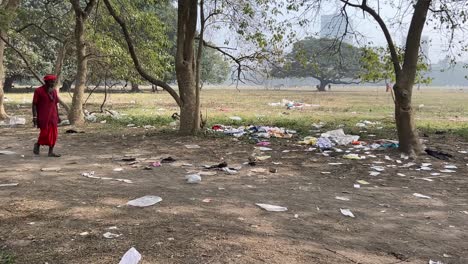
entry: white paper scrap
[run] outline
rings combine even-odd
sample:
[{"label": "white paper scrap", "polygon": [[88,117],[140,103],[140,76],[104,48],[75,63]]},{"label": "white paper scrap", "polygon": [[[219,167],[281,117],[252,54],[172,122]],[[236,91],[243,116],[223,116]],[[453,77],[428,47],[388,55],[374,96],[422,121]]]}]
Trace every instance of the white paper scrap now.
[{"label": "white paper scrap", "polygon": [[354,215],[350,210],[351,209],[342,209],[340,208],[341,213],[346,216],[352,217],[352,218],[356,217]]},{"label": "white paper scrap", "polygon": [[154,196],[148,195],[149,196],[144,196],[127,202],[127,205],[138,207],[145,207],[153,205],[162,201],[162,198],[158,196]]},{"label": "white paper scrap", "polygon": [[133,247],[132,247],[125,253],[119,263],[120,264],[137,264],[141,261],[142,257],[140,253]]},{"label": "white paper scrap", "polygon": [[289,210],[285,207],[275,205],[259,203],[256,203],[256,205],[267,211],[274,212],[283,212]]}]

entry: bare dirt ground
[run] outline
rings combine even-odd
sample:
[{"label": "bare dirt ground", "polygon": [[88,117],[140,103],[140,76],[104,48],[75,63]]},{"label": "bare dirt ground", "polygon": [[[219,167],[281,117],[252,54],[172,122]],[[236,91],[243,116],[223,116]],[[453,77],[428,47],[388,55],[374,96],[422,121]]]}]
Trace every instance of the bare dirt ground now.
[{"label": "bare dirt ground", "polygon": [[[378,157],[361,160],[344,160],[341,154],[328,157],[316,152],[303,151],[308,147],[295,145],[297,139],[272,141],[271,159],[260,162],[254,168],[245,164],[238,174],[230,175],[218,170],[216,175],[203,175],[201,184],[186,184],[184,177],[188,171],[204,171],[198,166],[226,161],[230,166],[242,165],[254,149],[254,144],[229,138],[191,138],[141,129],[124,129],[106,134],[95,125],[84,128],[83,134],[65,134],[62,127],[57,150],[63,158],[47,158],[45,148],[39,157],[33,155],[31,150],[38,131],[31,128],[0,128],[0,150],[15,151],[17,155],[0,155],[0,183],[20,183],[15,187],[0,187],[0,254],[15,256],[15,263],[116,263],[132,245],[143,255],[143,263],[428,263],[430,259],[450,263],[468,263],[468,155],[457,151],[468,151],[468,143],[443,135],[429,135],[428,145],[446,150],[455,156],[449,163],[458,166],[455,173],[430,174],[442,170],[447,163],[426,155],[415,161],[416,166],[400,167],[410,160],[395,163],[400,154],[392,151],[372,151]],[[158,195],[164,200],[153,206],[142,208],[127,206],[127,201],[146,195]],[[266,203],[288,207],[288,212],[268,212],[258,207],[254,203]],[[129,179],[134,183],[85,178],[80,173],[94,171],[96,176]],[[148,170],[142,169],[151,162],[170,156],[178,161]],[[385,170],[378,176],[368,175],[372,165],[384,166]],[[415,170],[424,162],[432,163],[432,171]],[[125,155],[134,156],[139,163],[131,164],[120,159]],[[346,217],[340,213],[340,208],[352,210],[356,218]],[[278,172],[251,172],[255,168],[276,168]],[[122,235],[117,238],[109,239],[102,237],[106,231]],[[359,179],[370,182],[359,189],[352,187]],[[186,144],[199,144],[201,149],[186,149]],[[48,167],[60,167],[61,171],[40,171]],[[412,193],[427,195],[432,199],[417,198]],[[336,196],[347,197],[349,201],[337,200]],[[193,167],[182,166],[189,162]],[[393,161],[384,158],[387,154]],[[337,162],[343,165],[329,165]]]}]

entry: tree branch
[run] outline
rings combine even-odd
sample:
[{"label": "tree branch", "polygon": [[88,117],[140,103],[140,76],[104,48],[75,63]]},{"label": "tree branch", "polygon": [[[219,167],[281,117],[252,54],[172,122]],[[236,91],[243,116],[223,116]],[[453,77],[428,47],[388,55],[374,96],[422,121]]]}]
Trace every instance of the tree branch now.
[{"label": "tree branch", "polygon": [[40,76],[33,70],[31,65],[27,59],[22,53],[0,34],[0,37],[3,42],[11,48],[18,54],[25,64],[28,69],[37,80],[42,84],[44,84]]},{"label": "tree branch", "polygon": [[390,33],[387,26],[386,25],[382,18],[375,10],[368,6],[367,5],[366,0],[363,0],[361,5],[350,3],[349,0],[339,0],[345,4],[345,9],[346,5],[357,8],[359,8],[371,15],[374,19],[378,23],[384,34],[390,51],[391,57],[395,71],[396,75],[399,75],[401,71],[401,67],[395,45],[393,41]]},{"label": "tree branch", "polygon": [[125,38],[129,52],[133,61],[135,67],[139,74],[146,80],[153,84],[161,87],[169,93],[175,100],[179,107],[183,105],[181,99],[175,90],[166,83],[153,77],[144,70],[140,63],[137,55],[135,49],[134,45],[129,32],[127,28],[126,23],[119,17],[109,1],[110,0],[103,0],[110,14],[114,19],[120,26],[123,34]]}]

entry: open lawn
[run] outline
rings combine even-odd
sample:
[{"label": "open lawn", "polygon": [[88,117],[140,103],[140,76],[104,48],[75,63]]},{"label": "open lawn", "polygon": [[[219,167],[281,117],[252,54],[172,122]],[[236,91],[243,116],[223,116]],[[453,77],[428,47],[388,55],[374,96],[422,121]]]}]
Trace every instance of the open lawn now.
[{"label": "open lawn", "polygon": [[[194,137],[177,136],[170,117],[177,109],[174,101],[166,93],[111,94],[105,108],[118,111],[124,116],[117,120],[104,115],[99,116],[99,121],[106,120],[107,124],[91,123],[75,129],[85,133],[65,134],[70,127],[61,127],[57,151],[64,156],[56,159],[46,157],[45,148],[39,157],[31,153],[38,131],[30,126],[30,108],[31,94],[8,94],[7,110],[10,114],[27,117],[28,125],[16,127],[0,126],[0,151],[12,151],[11,155],[0,155],[0,184],[18,183],[18,186],[0,186],[0,263],[117,263],[128,248],[135,247],[143,256],[142,263],[394,263],[427,263],[431,260],[447,263],[468,263],[468,90],[448,90],[424,88],[414,94],[417,122],[427,147],[447,152],[454,156],[448,160],[440,160],[424,154],[415,160],[404,160],[396,150],[372,150],[346,145],[325,153],[297,143],[304,136],[313,135],[343,126],[346,133],[360,135],[362,140],[370,144],[381,138],[395,139],[392,97],[381,88],[350,88],[336,87],[332,92],[318,93],[307,89],[272,91],[257,89],[228,90],[211,88],[203,91],[203,114],[207,114],[209,127],[217,123],[239,125],[277,125],[297,130],[299,134],[290,139],[270,139],[270,150],[260,151],[248,136],[238,139],[210,132]],[[128,201],[146,195],[157,195],[163,199],[160,203],[142,209],[126,205]],[[288,110],[283,106],[269,106],[284,99],[303,102],[310,105],[301,109]],[[236,174],[202,168],[225,161],[230,167],[239,169]],[[87,111],[98,111],[104,95],[98,92],[89,99]],[[286,212],[268,212],[258,207],[256,202],[287,207]],[[199,184],[187,184],[184,176],[191,173],[200,173],[202,179]],[[246,164],[252,153],[270,157],[252,166]],[[378,121],[382,123],[365,129],[354,126],[361,120]],[[157,167],[149,166],[166,157],[173,157],[177,161]],[[344,159],[345,150],[366,157],[360,160]],[[327,122],[320,132],[311,126],[315,122]],[[339,209],[349,209],[355,217],[344,216]],[[81,173],[93,171],[96,178],[83,177]],[[104,238],[106,232],[117,234],[115,238]],[[241,116],[243,121],[230,120],[231,116]],[[144,129],[142,125],[153,125],[157,128]],[[70,102],[68,95],[62,94],[63,98]],[[201,148],[186,148],[195,144]],[[47,172],[40,169],[55,167]]]}]

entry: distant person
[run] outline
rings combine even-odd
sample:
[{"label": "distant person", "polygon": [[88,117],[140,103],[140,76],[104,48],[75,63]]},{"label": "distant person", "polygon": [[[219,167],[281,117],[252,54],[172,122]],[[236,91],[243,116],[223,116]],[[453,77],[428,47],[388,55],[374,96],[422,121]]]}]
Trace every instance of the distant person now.
[{"label": "distant person", "polygon": [[32,107],[33,121],[34,126],[40,129],[38,140],[34,145],[33,152],[34,154],[39,155],[40,151],[40,146],[49,146],[48,157],[60,157],[60,155],[53,152],[58,136],[58,123],[60,123],[58,112],[58,106],[59,100],[57,92],[54,88],[55,83],[58,77],[54,75],[45,75],[44,80],[45,84],[39,88],[35,89],[34,94]]},{"label": "distant person", "polygon": [[328,84],[328,90],[331,91],[331,84]]}]

